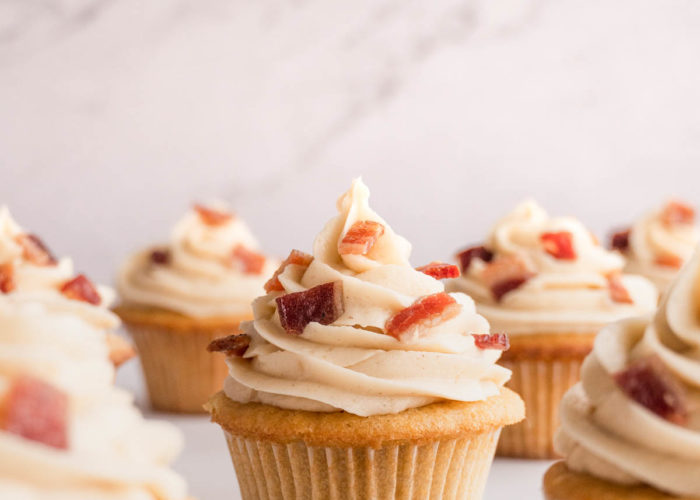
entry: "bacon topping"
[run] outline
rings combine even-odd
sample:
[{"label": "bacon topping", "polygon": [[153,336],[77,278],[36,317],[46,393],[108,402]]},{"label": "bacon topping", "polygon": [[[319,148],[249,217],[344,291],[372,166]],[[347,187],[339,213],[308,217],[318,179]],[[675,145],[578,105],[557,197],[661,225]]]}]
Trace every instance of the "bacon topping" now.
[{"label": "bacon topping", "polygon": [[317,286],[305,291],[287,294],[276,298],[281,325],[287,333],[295,335],[301,334],[308,323],[317,322],[323,325],[331,324],[343,314],[344,308],[343,286],[342,281],[334,281]]},{"label": "bacon topping", "polygon": [[535,275],[529,268],[524,259],[516,255],[510,255],[506,256],[502,256],[492,261],[484,270],[482,274],[482,278],[487,287],[489,287],[496,301],[500,301],[506,294],[520,287]]},{"label": "bacon topping", "polygon": [[67,419],[68,407],[68,398],[64,393],[52,386],[38,379],[28,376],[20,376],[13,383],[5,401],[5,410],[1,425],[7,432],[59,449],[68,449]]},{"label": "bacon topping", "polygon": [[421,297],[408,307],[403,309],[392,316],[387,321],[385,327],[386,333],[400,340],[401,340],[415,331],[419,336],[421,329],[429,328],[458,315],[461,307],[454,298],[444,292]]},{"label": "bacon topping", "polygon": [[682,425],[686,424],[688,420],[688,409],[686,392],[682,384],[677,378],[663,363],[657,354],[648,357],[639,359],[633,362],[623,371],[616,373],[613,377],[618,386],[627,396],[657,415],[675,424]]},{"label": "bacon topping", "polygon": [[606,276],[611,298],[615,302],[620,303],[633,304],[634,302],[629,292],[622,282],[620,271],[616,271],[607,274]]},{"label": "bacon topping", "polygon": [[166,265],[170,263],[171,255],[170,251],[166,248],[161,249],[156,249],[152,250],[149,257],[151,262],[155,264],[162,265]]},{"label": "bacon topping", "polygon": [[310,265],[314,258],[315,257],[295,249],[290,252],[289,256],[285,259],[274,273],[272,277],[266,282],[264,288],[266,292],[277,291],[284,291],[284,288],[278,278],[280,274],[282,274],[288,265],[297,265],[307,267]]},{"label": "bacon topping", "polygon": [[215,226],[222,225],[233,219],[233,214],[223,211],[210,208],[200,204],[195,204],[194,209],[198,214],[203,223],[210,226]]},{"label": "bacon topping", "polygon": [[232,262],[240,266],[243,273],[248,274],[261,274],[263,270],[266,261],[266,257],[264,255],[248,249],[239,243],[232,251],[231,258]]},{"label": "bacon topping", "polygon": [[508,336],[503,333],[495,333],[493,334],[472,334],[475,340],[475,345],[481,349],[496,349],[504,351],[508,350],[510,346]]},{"label": "bacon topping", "polygon": [[573,234],[568,231],[561,231],[557,232],[548,232],[541,234],[540,239],[546,252],[557,259],[564,260],[575,260],[577,256],[573,243]]},{"label": "bacon topping", "polygon": [[210,352],[222,352],[227,355],[241,357],[244,355],[250,344],[251,339],[249,334],[239,333],[215,339],[208,345],[207,350]]},{"label": "bacon topping", "polygon": [[338,248],[340,255],[367,255],[376,242],[384,233],[385,229],[383,224],[370,220],[358,221],[353,224],[339,243]]},{"label": "bacon topping", "polygon": [[483,246],[475,246],[467,249],[457,254],[457,258],[460,263],[462,273],[466,273],[470,266],[473,259],[479,259],[487,263],[492,261],[494,256],[492,252]]},{"label": "bacon topping", "polygon": [[12,263],[8,262],[0,265],[0,292],[5,294],[10,292],[15,289],[16,285],[14,278],[14,268]]},{"label": "bacon topping", "polygon": [[431,262],[430,264],[416,268],[416,270],[428,275],[438,280],[450,278],[455,278],[460,276],[460,272],[458,267],[454,265],[438,262]]},{"label": "bacon topping", "polygon": [[48,248],[38,236],[31,234],[19,234],[15,239],[22,248],[23,258],[34,265],[43,266],[55,265],[57,261]]},{"label": "bacon topping", "polygon": [[667,254],[669,255],[663,255],[659,256],[655,259],[655,263],[660,266],[668,267],[676,269],[680,269],[683,264],[683,259],[677,255],[673,255]]},{"label": "bacon topping", "polygon": [[94,305],[99,305],[101,302],[101,298],[97,290],[90,280],[85,275],[81,274],[61,285],[60,291],[67,297],[71,299],[84,301]]},{"label": "bacon topping", "polygon": [[668,226],[672,226],[678,224],[694,224],[695,210],[690,206],[684,203],[677,201],[668,202],[661,213],[661,219],[664,224]]},{"label": "bacon topping", "polygon": [[624,253],[629,249],[630,241],[631,229],[626,230],[620,231],[613,234],[611,238],[611,248],[619,251]]}]

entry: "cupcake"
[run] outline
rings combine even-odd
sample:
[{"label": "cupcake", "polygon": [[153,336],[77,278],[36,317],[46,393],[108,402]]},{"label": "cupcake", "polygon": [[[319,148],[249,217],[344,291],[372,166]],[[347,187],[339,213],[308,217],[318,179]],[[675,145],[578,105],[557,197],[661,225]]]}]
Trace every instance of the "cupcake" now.
[{"label": "cupcake", "polygon": [[157,410],[180,412],[203,412],[203,405],[212,394],[219,390],[227,373],[223,355],[212,356],[206,352],[207,345],[215,338],[238,331],[240,321],[252,318],[250,302],[263,291],[263,286],[278,264],[259,253],[257,242],[244,222],[219,203],[209,206],[195,205],[174,228],[169,244],[150,247],[128,258],[117,276],[117,286],[121,301],[115,311],[122,319],[138,349],[152,406]]},{"label": "cupcake", "polygon": [[663,295],[673,281],[678,271],[693,252],[700,239],[700,230],[695,224],[695,211],[690,205],[677,201],[671,201],[662,207],[644,216],[629,229],[614,233],[611,238],[611,247],[624,255],[627,260],[626,271],[644,276],[651,280]]},{"label": "cupcake", "polygon": [[700,251],[689,262],[662,300],[655,316],[623,320],[604,328],[596,339],[593,351],[584,362],[580,383],[568,391],[561,403],[561,427],[555,436],[555,447],[566,459],[553,465],[544,478],[545,493],[549,500],[603,499],[700,499],[700,404],[700,359],[697,353],[700,346]]},{"label": "cupcake", "polygon": [[131,395],[113,385],[116,355],[123,360],[125,352],[116,352],[112,331],[119,323],[118,318],[108,310],[110,289],[94,285],[82,275],[74,277],[69,259],[54,260],[37,238],[27,236],[3,209],[0,213],[0,262],[2,290],[0,294],[0,499],[51,500],[182,500],[186,498],[186,487],[183,480],[167,466],[182,447],[182,439],[177,430],[165,423],[145,421],[134,405]]},{"label": "cupcake", "polygon": [[265,286],[268,293],[253,302],[255,320],[242,324],[242,333],[216,340],[209,349],[226,352],[229,374],[222,390],[207,403],[213,421],[223,428],[236,471],[243,499],[330,498],[480,498],[501,428],[523,419],[524,410],[521,398],[503,387],[510,374],[508,370],[495,364],[507,344],[507,336],[489,334],[488,322],[476,313],[473,301],[461,293],[447,294],[438,278],[455,275],[459,270],[448,264],[433,263],[416,270],[409,265],[410,244],[395,233],[368,205],[369,191],[359,179],[338,201],[338,216],[330,220],[314,242],[312,256],[294,250]]},{"label": "cupcake", "polygon": [[465,292],[475,300],[478,312],[486,317],[494,331],[508,333],[512,346],[501,359],[503,365],[514,372],[508,386],[522,396],[529,412],[525,422],[504,429],[497,453],[504,456],[535,458],[555,457],[551,438],[558,425],[557,406],[565,391],[578,380],[581,363],[592,347],[594,337],[601,327],[618,319],[653,311],[657,300],[657,293],[653,284],[641,276],[622,274],[624,259],[599,245],[595,237],[574,217],[551,217],[536,203],[529,201],[520,205],[510,214],[497,223],[483,246],[467,249],[458,255],[463,275],[449,282],[448,289]]}]

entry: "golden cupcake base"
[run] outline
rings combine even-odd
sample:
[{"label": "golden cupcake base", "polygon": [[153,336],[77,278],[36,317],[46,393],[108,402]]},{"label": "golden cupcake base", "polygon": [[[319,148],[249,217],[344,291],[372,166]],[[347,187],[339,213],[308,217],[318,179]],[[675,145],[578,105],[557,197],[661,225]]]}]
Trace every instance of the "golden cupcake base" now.
[{"label": "golden cupcake base", "polygon": [[504,353],[499,363],[513,372],[507,387],[519,394],[524,400],[527,411],[526,419],[503,430],[497,449],[497,456],[538,459],[549,459],[558,457],[553,447],[553,436],[559,425],[559,404],[566,391],[579,380],[581,366],[587,354],[592,350],[595,333],[572,333],[552,334],[538,334],[510,335],[511,348]]},{"label": "golden cupcake base", "polygon": [[213,420],[223,428],[244,500],[261,499],[437,499],[481,499],[501,428],[521,420],[524,414],[522,400],[504,388],[501,393],[481,403],[444,402],[407,410],[398,414],[361,417],[343,412],[325,413],[286,410],[257,403],[242,404],[230,400],[221,392],[207,404]]}]

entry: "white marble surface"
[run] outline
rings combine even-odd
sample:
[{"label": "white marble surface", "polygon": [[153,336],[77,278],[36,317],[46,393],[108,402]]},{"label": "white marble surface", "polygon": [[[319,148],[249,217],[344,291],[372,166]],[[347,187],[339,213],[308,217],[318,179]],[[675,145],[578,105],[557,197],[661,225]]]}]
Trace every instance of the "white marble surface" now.
[{"label": "white marble surface", "polygon": [[[216,196],[228,199],[250,223],[268,251],[282,255],[293,247],[307,249],[351,178],[361,173],[373,190],[376,209],[414,244],[414,263],[448,258],[457,247],[480,239],[492,221],[525,196],[535,196],[555,212],[579,215],[600,233],[626,221],[671,194],[699,203],[700,153],[700,3],[690,0],[362,0],[347,2],[336,0],[0,0],[0,202],[7,203],[25,226],[42,235],[58,253],[74,256],[78,269],[108,283],[123,255],[139,245],[167,237],[168,229],[192,200]],[[178,464],[202,499],[231,498],[232,478],[223,443],[212,426],[188,418],[175,420],[188,434],[188,451]],[[486,498],[537,498],[543,465],[497,461]],[[130,369],[119,380],[126,385],[140,387],[136,369]]]}]

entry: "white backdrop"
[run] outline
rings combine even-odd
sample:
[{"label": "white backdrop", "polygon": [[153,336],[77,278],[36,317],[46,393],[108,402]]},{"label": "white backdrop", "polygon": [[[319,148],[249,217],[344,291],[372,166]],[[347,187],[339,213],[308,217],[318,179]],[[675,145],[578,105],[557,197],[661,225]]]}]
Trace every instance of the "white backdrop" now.
[{"label": "white backdrop", "polygon": [[[458,247],[481,239],[492,221],[526,196],[534,196],[553,212],[578,215],[600,233],[625,222],[672,194],[700,204],[700,3],[690,0],[358,0],[236,1],[214,0],[0,0],[0,201],[9,205],[21,223],[42,236],[58,254],[74,256],[78,269],[108,283],[119,261],[134,247],[167,237],[170,226],[194,199],[226,198],[250,224],[267,251],[283,256],[291,247],[309,249],[313,237],[333,213],[335,200],[360,173],[372,190],[375,209],[414,244],[414,264],[449,258]],[[124,384],[139,385],[135,377],[125,377]]]}]

